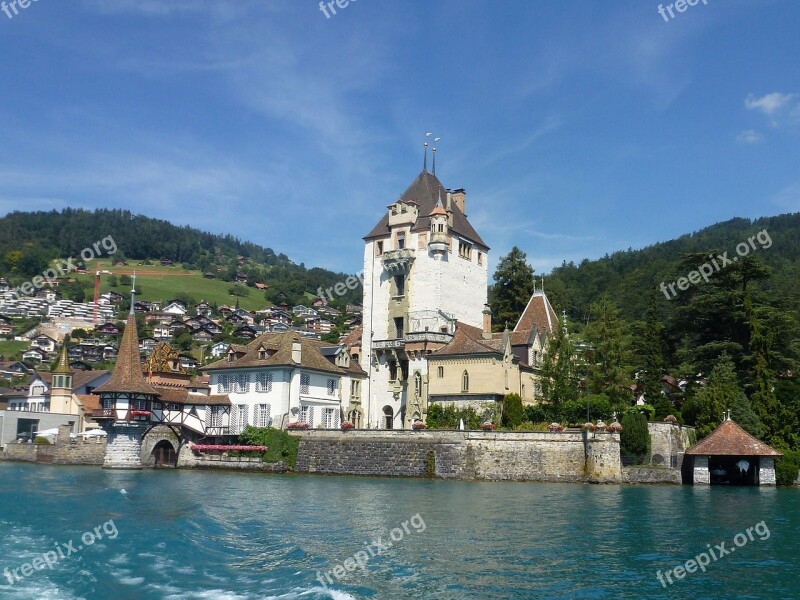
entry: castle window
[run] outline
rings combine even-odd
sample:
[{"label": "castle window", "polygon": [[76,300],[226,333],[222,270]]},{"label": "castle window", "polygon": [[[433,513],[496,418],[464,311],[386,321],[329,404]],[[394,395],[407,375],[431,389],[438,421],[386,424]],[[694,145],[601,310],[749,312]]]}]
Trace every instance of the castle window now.
[{"label": "castle window", "polygon": [[405,276],[401,274],[395,276],[396,296],[405,296]]},{"label": "castle window", "polygon": [[466,393],[469,392],[469,376],[467,371],[466,370],[463,372],[462,379],[462,393]]},{"label": "castle window", "polygon": [[437,373],[439,378],[443,378],[444,376],[444,370],[443,366],[439,366],[438,369],[438,373]]},{"label": "castle window", "polygon": [[483,263],[483,256],[482,252],[479,251],[477,254],[477,261],[478,265],[482,265]]},{"label": "castle window", "polygon": [[470,260],[472,252],[472,247],[470,244],[460,241],[459,244],[459,257]]},{"label": "castle window", "polygon": [[396,381],[397,379],[397,364],[395,361],[391,361],[388,363],[389,371],[389,380],[392,381]]},{"label": "castle window", "polygon": [[378,256],[382,256],[384,252],[384,246],[383,241],[378,241],[376,245],[376,255]]},{"label": "castle window", "polygon": [[420,373],[416,372],[414,376],[414,382],[415,398],[420,398],[422,395],[422,378]]},{"label": "castle window", "polygon": [[405,247],[405,234],[398,234],[397,241],[397,249],[404,249]]}]

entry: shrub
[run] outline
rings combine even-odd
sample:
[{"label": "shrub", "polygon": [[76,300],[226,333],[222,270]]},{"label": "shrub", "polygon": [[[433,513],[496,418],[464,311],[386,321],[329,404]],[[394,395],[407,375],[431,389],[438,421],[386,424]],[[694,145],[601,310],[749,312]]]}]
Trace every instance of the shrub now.
[{"label": "shrub", "polygon": [[462,409],[458,409],[452,404],[445,405],[437,404],[431,404],[428,409],[426,421],[428,429],[458,429],[461,420],[463,419],[466,429],[470,429],[474,430],[479,429],[484,419],[473,407],[469,407]]},{"label": "shrub", "polygon": [[782,450],[784,456],[776,460],[776,474],[777,484],[781,486],[790,486],[795,484],[798,478],[798,474],[800,471],[800,451]]},{"label": "shrub", "polygon": [[622,431],[620,435],[620,448],[622,456],[637,463],[642,464],[649,461],[651,450],[651,440],[647,425],[647,420],[644,415],[637,412],[626,412],[622,420]]},{"label": "shrub", "polygon": [[502,423],[505,427],[515,428],[523,422],[523,410],[522,399],[519,394],[512,393],[505,396],[503,400]]},{"label": "shrub", "polygon": [[347,430],[354,429],[355,425],[351,422],[347,421],[345,421],[341,423],[340,428],[343,430]]},{"label": "shrub", "polygon": [[266,446],[268,451],[263,454],[263,461],[268,462],[277,462],[282,461],[291,468],[295,468],[300,440],[286,431],[270,428],[257,428],[249,426],[238,436],[238,443],[253,446]]},{"label": "shrub", "polygon": [[46,437],[37,436],[34,441],[34,444],[43,445],[50,445],[51,441]]}]

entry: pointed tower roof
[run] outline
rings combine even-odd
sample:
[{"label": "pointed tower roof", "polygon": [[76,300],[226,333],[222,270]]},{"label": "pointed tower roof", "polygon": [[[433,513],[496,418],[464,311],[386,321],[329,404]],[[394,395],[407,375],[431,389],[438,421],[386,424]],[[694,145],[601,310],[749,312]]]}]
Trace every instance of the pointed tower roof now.
[{"label": "pointed tower roof", "polygon": [[441,195],[436,205],[433,210],[429,214],[429,216],[441,215],[446,217],[447,213],[442,204]]},{"label": "pointed tower roof", "polygon": [[524,311],[514,329],[514,332],[529,331],[534,329],[545,332],[549,334],[555,331],[559,325],[559,320],[557,315],[544,292],[541,291],[533,293]]},{"label": "pointed tower roof", "polygon": [[69,365],[67,344],[65,342],[62,347],[57,365],[52,371],[53,374],[60,374],[71,375],[72,371]]},{"label": "pointed tower roof", "polygon": [[[402,195],[398,201],[416,204],[419,208],[419,215],[411,231],[426,231],[430,229],[430,214],[435,208],[439,198],[446,197],[447,191],[436,176],[424,170],[415,179]],[[451,231],[478,245],[488,249],[488,247],[469,222],[467,218],[454,202],[452,205],[453,219]],[[367,240],[384,237],[390,235],[388,211],[375,227],[364,239]]]},{"label": "pointed tower roof", "polygon": [[149,384],[144,377],[140,360],[139,346],[136,325],[135,315],[131,313],[128,317],[126,327],[120,344],[115,368],[109,381],[95,390],[95,394],[114,392],[119,393],[130,393],[156,395],[160,395],[156,388]]}]

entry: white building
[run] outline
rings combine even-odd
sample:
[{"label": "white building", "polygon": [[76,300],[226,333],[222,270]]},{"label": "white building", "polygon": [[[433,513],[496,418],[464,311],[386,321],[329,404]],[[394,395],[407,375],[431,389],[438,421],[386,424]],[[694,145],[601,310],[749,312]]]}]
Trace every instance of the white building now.
[{"label": "white building", "polygon": [[247,426],[284,428],[291,423],[307,423],[310,427],[338,428],[342,419],[353,420],[358,427],[363,423],[361,407],[361,387],[366,375],[345,349],[301,336],[294,332],[262,334],[246,346],[231,346],[223,359],[206,366],[203,370],[209,373],[212,393],[227,394],[231,401],[230,434],[237,434]]},{"label": "white building", "polygon": [[476,327],[482,327],[484,305],[487,300],[488,248],[466,218],[466,191],[445,189],[435,175],[424,170],[396,202],[390,204],[384,217],[365,238],[363,301],[363,340],[361,365],[368,374],[368,387],[365,391],[365,406],[369,427],[406,428],[422,417],[427,395],[428,366],[427,355],[451,341],[457,320]]}]

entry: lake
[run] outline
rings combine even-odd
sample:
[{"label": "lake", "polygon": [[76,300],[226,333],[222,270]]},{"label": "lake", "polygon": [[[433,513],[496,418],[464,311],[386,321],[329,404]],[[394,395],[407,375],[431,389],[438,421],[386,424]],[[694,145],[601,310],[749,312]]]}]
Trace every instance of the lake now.
[{"label": "lake", "polygon": [[[0,462],[0,599],[220,599],[224,600],[350,598],[498,599],[515,598],[798,598],[800,556],[800,492],[794,489],[712,488],[522,483],[481,483],[426,480],[250,474],[204,471],[108,471],[95,467],[61,467]],[[699,567],[686,562],[696,558],[709,564]],[[695,572],[673,571],[678,565]]]}]

